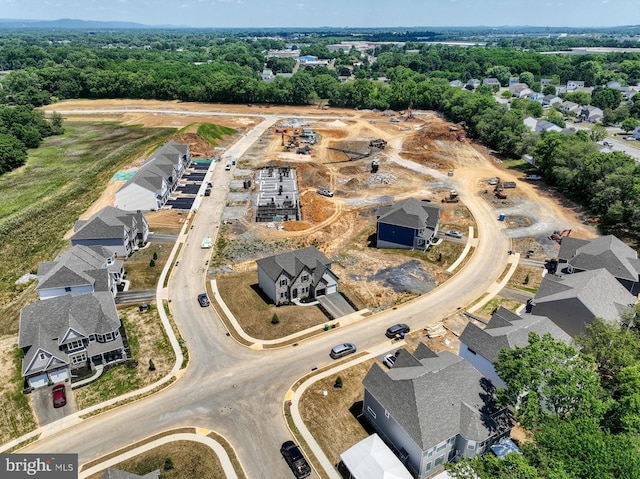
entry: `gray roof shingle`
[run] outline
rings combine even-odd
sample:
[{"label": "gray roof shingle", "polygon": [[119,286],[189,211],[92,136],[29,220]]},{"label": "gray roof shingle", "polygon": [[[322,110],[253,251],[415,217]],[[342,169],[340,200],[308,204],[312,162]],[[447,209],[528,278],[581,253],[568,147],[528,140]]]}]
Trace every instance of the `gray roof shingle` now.
[{"label": "gray roof shingle", "polygon": [[[65,361],[69,362],[67,355],[59,350],[59,346],[65,335],[71,328],[87,338],[92,334],[104,334],[118,330],[121,324],[112,294],[108,292],[98,292],[85,294],[70,294],[32,303],[23,308],[20,315],[19,336],[18,346],[22,348],[31,347],[23,359],[23,374],[39,347],[43,349]],[[115,349],[116,341],[107,343],[109,351]],[[94,342],[90,346],[101,347]],[[121,348],[122,339],[118,338]]]},{"label": "gray roof shingle", "polygon": [[466,439],[481,441],[492,435],[496,426],[490,415],[496,411],[490,384],[471,364],[462,358],[448,351],[434,353],[421,342],[413,355],[404,350],[399,355],[392,369],[385,372],[376,363],[372,366],[363,381],[364,388],[384,407],[415,442],[424,450],[428,449],[457,434],[462,434]]},{"label": "gray roof shingle", "polygon": [[380,207],[377,212],[378,222],[414,229],[421,229],[425,228],[435,229],[439,223],[440,215],[440,209],[425,202],[420,201],[414,198],[409,198],[395,203],[393,205]]},{"label": "gray roof shingle", "polygon": [[291,279],[296,277],[307,267],[313,274],[314,284],[316,284],[322,277],[327,269],[331,269],[332,262],[313,246],[297,250],[272,256],[258,260],[257,265],[275,282],[284,271]]},{"label": "gray roof shingle", "polygon": [[530,332],[534,332],[541,336],[549,333],[556,339],[571,343],[571,338],[567,333],[545,316],[538,316],[530,314],[525,314],[521,317],[509,312],[518,318],[511,322],[505,319],[505,314],[497,314],[502,310],[509,311],[501,307],[493,316],[484,329],[473,323],[468,323],[460,337],[460,341],[465,344],[471,349],[493,363],[497,362],[499,352],[504,348],[512,348],[528,344],[528,337]]}]

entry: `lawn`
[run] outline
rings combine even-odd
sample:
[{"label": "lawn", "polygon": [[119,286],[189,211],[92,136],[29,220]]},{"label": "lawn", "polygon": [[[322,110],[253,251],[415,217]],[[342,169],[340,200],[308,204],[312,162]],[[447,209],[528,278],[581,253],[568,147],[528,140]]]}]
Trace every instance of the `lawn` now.
[{"label": "lawn", "polygon": [[[326,323],[328,319],[317,306],[276,306],[266,301],[257,286],[257,271],[224,275],[220,275],[216,277],[218,289],[222,298],[246,333],[257,339],[277,339],[319,324]],[[280,321],[276,324],[271,324],[275,313]]]},{"label": "lawn", "polygon": [[[148,473],[160,469],[162,479],[224,478],[225,476],[218,456],[206,445],[191,441],[175,441],[152,449],[112,467],[141,476]],[[101,479],[103,472],[90,476],[89,479]],[[172,468],[166,470],[164,466],[168,462],[172,463]]]},{"label": "lawn", "polygon": [[[332,464],[337,464],[340,460],[339,455],[346,450],[369,435],[356,417],[362,412],[363,389],[362,382],[366,374],[375,360],[369,360],[314,383],[303,393],[299,406],[302,418],[305,424]],[[343,386],[340,390],[333,387],[338,376],[342,378]]]},{"label": "lawn", "polygon": [[482,307],[474,313],[479,316],[488,320],[495,311],[501,306],[505,308],[514,312],[523,304],[509,299],[497,296],[490,300]]},{"label": "lawn", "polygon": [[[155,302],[151,303],[149,311],[140,312],[136,306],[127,305],[117,308],[125,328],[133,360],[137,361],[137,367],[130,369],[123,364],[110,369],[98,380],[74,391],[74,395],[79,410],[148,385],[158,380],[170,371],[175,360],[175,356],[162,326]],[[150,361],[152,361],[156,370],[150,371]]]},{"label": "lawn", "polygon": [[542,274],[544,270],[540,267],[534,267],[518,265],[514,273],[507,283],[508,287],[519,289],[533,293],[536,293],[539,288],[543,278]]},{"label": "lawn", "polygon": [[[139,290],[156,288],[163,268],[169,257],[174,244],[171,243],[149,243],[148,246],[135,252],[124,261],[124,268],[126,272],[126,279],[131,282],[131,289]],[[154,266],[150,266],[153,259]]]},{"label": "lawn", "polygon": [[39,261],[52,261],[55,256],[68,247],[68,241],[63,238],[77,219],[100,195],[114,173],[165,140],[174,130],[165,128],[132,128],[109,124],[65,123],[65,135],[47,138],[39,149],[30,150],[25,166],[1,176],[0,181],[0,276],[0,336],[17,332],[20,309],[36,298],[31,285],[15,285],[16,280],[25,273],[36,272]]}]

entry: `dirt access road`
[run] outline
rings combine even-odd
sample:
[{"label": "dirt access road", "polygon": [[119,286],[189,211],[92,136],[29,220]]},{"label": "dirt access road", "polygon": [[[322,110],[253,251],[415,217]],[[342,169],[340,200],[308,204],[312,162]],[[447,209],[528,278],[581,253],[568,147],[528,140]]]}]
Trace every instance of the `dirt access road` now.
[{"label": "dirt access road", "polygon": [[[362,211],[370,210],[382,204],[411,196],[439,200],[451,187],[465,192],[462,202],[481,201],[482,193],[488,188],[485,179],[498,176],[505,181],[517,181],[517,189],[511,190],[508,205],[497,204],[496,217],[499,213],[528,217],[529,227],[507,231],[511,238],[543,239],[554,230],[571,229],[573,237],[590,238],[597,234],[594,228],[584,224],[582,215],[547,188],[538,184],[519,181],[522,175],[516,171],[506,169],[487,149],[473,143],[456,141],[457,133],[449,129],[451,125],[432,112],[415,112],[411,121],[390,122],[390,117],[371,111],[274,106],[263,108],[234,105],[188,103],[145,100],[77,100],[48,105],[44,110],[62,112],[68,121],[117,121],[130,125],[184,127],[193,123],[212,122],[245,131],[259,123],[264,116],[276,116],[284,122],[288,119],[299,118],[319,134],[320,142],[312,146],[312,155],[299,155],[285,150],[282,145],[285,139],[273,131],[265,136],[249,159],[253,168],[274,164],[288,164],[297,168],[303,211],[303,221],[285,223],[285,232],[265,229],[246,220],[245,226],[254,230],[260,238],[304,237],[309,242],[320,242],[326,254],[336,254],[363,226]],[[113,201],[120,182],[113,182],[107,188],[102,198],[87,211],[87,216]],[[371,151],[371,156],[362,160],[348,162],[348,155],[328,147],[357,151]],[[389,143],[384,151],[368,147],[369,139],[383,138]],[[331,199],[318,196],[314,190],[319,187],[328,187],[336,193]],[[379,174],[370,173],[370,162],[375,156],[380,162]],[[455,169],[454,177],[447,177],[448,169]],[[442,223],[449,223],[445,207]]]}]

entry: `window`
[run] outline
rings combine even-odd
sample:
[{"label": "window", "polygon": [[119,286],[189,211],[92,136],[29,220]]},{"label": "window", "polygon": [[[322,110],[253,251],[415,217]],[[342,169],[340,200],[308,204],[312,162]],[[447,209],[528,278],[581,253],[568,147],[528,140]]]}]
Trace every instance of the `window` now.
[{"label": "window", "polygon": [[115,338],[114,337],[113,333],[109,332],[111,333],[107,333],[105,339],[107,341],[111,341]]},{"label": "window", "polygon": [[431,463],[427,463],[425,468],[425,472],[428,472],[431,468]]},{"label": "window", "polygon": [[45,354],[41,352],[39,356],[40,360],[44,360],[45,358]]},{"label": "window", "polygon": [[475,446],[476,447],[474,443],[469,443],[467,446],[467,448],[471,450],[475,450]]},{"label": "window", "polygon": [[303,282],[307,282],[309,278],[309,276],[307,275],[302,275],[301,277],[301,281]]},{"label": "window", "polygon": [[281,292],[280,295],[280,297],[281,299],[286,298],[286,294],[285,292]]},{"label": "window", "polygon": [[89,341],[91,342],[96,340],[96,336],[92,334],[92,335],[89,336]]},{"label": "window", "polygon": [[67,344],[67,347],[70,351],[78,349],[82,347],[83,347],[83,341],[81,340],[74,340]]},{"label": "window", "polygon": [[287,280],[285,279],[281,279],[279,283],[280,286],[286,286],[287,284]]},{"label": "window", "polygon": [[447,443],[443,444],[437,447],[436,452],[440,452],[446,448],[447,444],[445,444]]},{"label": "window", "polygon": [[432,449],[431,452],[430,450],[427,455],[428,459],[430,457],[432,457],[433,453]]},{"label": "window", "polygon": [[370,415],[375,419],[377,416],[375,412],[368,406],[367,405],[367,410]]},{"label": "window", "polygon": [[72,362],[74,365],[77,364],[84,362],[87,358],[86,353],[80,353],[82,354],[75,355],[71,357]]},{"label": "window", "polygon": [[436,466],[443,463],[444,461],[444,456],[441,456],[437,458],[434,463]]}]

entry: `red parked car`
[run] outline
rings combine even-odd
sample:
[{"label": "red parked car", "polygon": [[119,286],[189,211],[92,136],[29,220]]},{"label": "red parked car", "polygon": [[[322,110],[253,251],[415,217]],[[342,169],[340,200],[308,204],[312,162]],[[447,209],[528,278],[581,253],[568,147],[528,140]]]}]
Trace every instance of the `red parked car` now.
[{"label": "red parked car", "polygon": [[64,384],[56,384],[52,389],[53,400],[53,404],[54,408],[62,407],[66,405],[66,393]]}]

